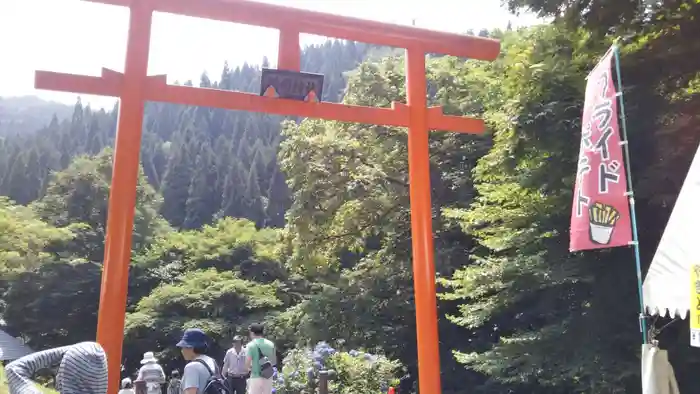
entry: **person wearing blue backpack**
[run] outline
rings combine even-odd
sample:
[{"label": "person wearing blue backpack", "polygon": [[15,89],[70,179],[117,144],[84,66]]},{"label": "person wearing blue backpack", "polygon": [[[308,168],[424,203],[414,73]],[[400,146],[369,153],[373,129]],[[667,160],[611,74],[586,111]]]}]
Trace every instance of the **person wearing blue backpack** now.
[{"label": "person wearing blue backpack", "polygon": [[208,351],[208,336],[200,329],[193,328],[185,330],[182,338],[176,346],[180,348],[183,358],[188,362],[184,369],[180,386],[182,394],[229,394],[228,388],[215,360],[206,354]]}]

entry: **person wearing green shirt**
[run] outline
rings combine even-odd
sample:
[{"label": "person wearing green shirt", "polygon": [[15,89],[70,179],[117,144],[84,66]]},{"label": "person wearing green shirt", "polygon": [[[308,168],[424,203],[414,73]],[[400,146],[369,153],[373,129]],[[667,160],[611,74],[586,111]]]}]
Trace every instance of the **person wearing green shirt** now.
[{"label": "person wearing green shirt", "polygon": [[250,324],[249,331],[251,340],[246,347],[247,351],[246,364],[251,373],[249,381],[249,394],[271,394],[273,386],[272,378],[265,378],[261,376],[260,369],[261,357],[260,353],[269,360],[272,365],[276,366],[276,352],[274,342],[264,338],[264,326],[258,323]]}]

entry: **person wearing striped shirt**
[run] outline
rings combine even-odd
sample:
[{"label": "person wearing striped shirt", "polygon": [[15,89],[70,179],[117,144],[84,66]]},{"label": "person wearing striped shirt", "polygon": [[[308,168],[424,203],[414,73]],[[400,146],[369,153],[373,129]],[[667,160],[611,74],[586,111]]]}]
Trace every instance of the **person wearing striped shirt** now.
[{"label": "person wearing striped shirt", "polygon": [[58,372],[56,376],[56,390],[61,394],[106,394],[108,386],[108,374],[106,354],[101,346],[94,342],[84,342],[76,344],[47,350],[28,355],[12,362],[5,367],[5,372],[10,394],[41,394],[42,392],[31,379],[40,370],[58,367]]}]

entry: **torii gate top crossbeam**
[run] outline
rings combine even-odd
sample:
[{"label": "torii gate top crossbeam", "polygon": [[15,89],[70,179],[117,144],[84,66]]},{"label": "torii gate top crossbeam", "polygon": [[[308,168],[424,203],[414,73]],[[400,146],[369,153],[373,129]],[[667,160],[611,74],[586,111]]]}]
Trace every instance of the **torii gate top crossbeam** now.
[{"label": "torii gate top crossbeam", "polygon": [[[487,38],[440,32],[424,29],[317,12],[282,6],[243,0],[146,0],[147,4],[155,11],[258,26],[318,35],[400,48],[417,47],[428,53],[433,53],[491,61],[498,56],[500,49],[499,41]],[[134,0],[86,0],[92,2],[129,7]]]},{"label": "torii gate top crossbeam", "polygon": [[[439,32],[429,30],[365,20],[243,0],[86,0],[94,2],[128,7],[139,6],[150,10],[280,29],[280,68],[299,70],[299,36],[301,32],[391,46],[407,48],[423,53],[430,52],[492,61],[498,55],[500,46],[498,41],[487,38]],[[145,79],[142,99],[146,100],[259,112],[267,112],[282,115],[297,115],[324,119],[407,127],[410,117],[405,104],[395,102],[391,108],[376,108],[330,103],[305,103],[259,96],[247,93],[168,85],[165,76],[152,76]],[[118,97],[122,96],[124,75],[104,68],[100,77],[82,76],[42,71],[36,72],[35,87],[41,89]],[[427,125],[429,129],[459,132],[477,133],[484,130],[483,120],[470,118],[444,115],[438,106],[427,110]]]}]

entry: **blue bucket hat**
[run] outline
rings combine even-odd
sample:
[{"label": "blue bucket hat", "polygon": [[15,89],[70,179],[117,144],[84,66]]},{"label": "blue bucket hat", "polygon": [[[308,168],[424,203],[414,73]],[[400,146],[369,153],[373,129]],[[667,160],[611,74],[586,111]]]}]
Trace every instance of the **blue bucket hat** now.
[{"label": "blue bucket hat", "polygon": [[186,348],[205,347],[207,344],[208,337],[202,330],[194,328],[185,330],[181,340],[175,345],[180,348]]}]

